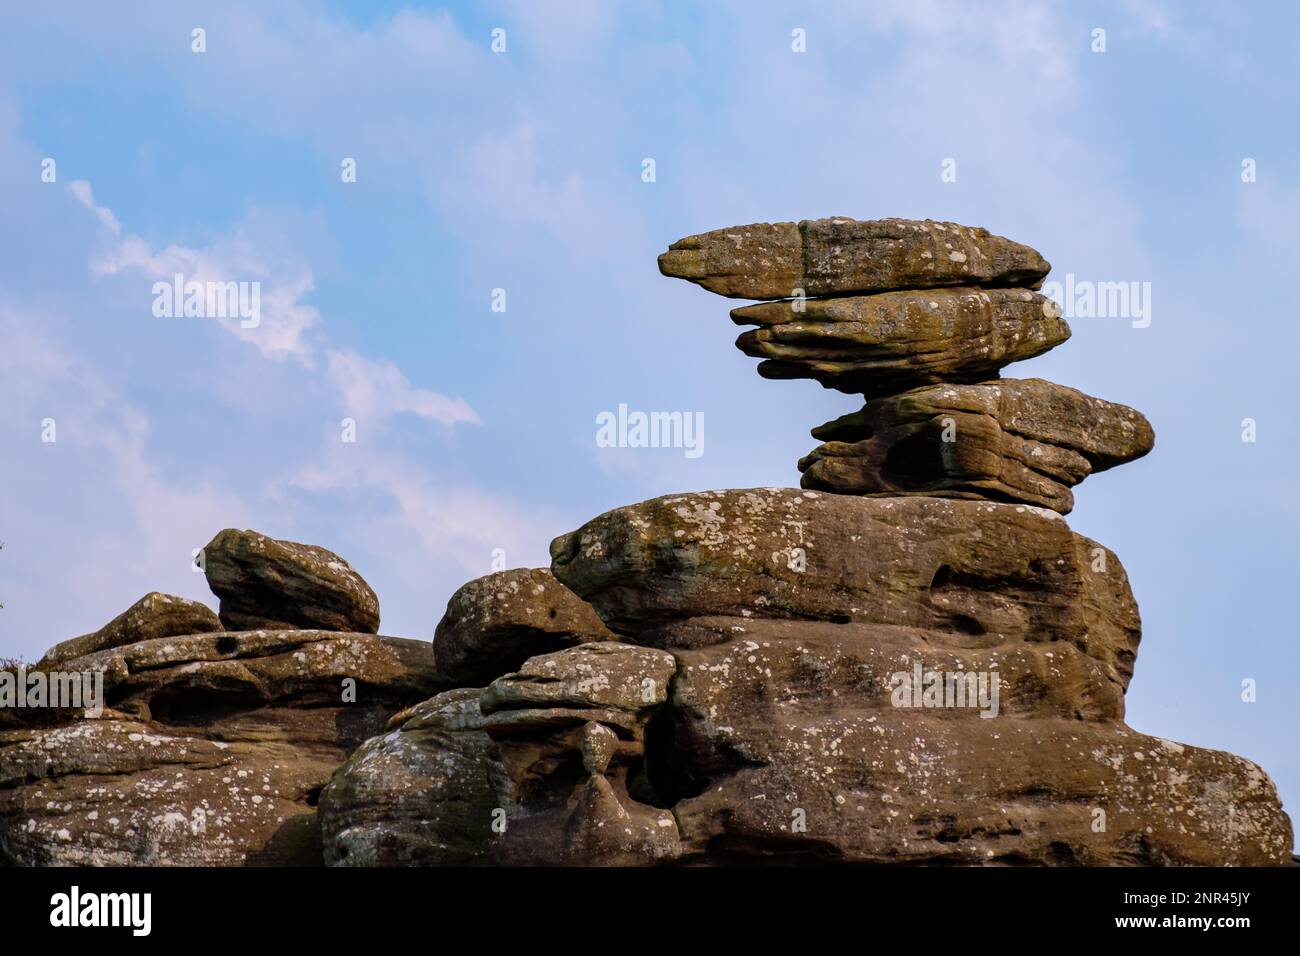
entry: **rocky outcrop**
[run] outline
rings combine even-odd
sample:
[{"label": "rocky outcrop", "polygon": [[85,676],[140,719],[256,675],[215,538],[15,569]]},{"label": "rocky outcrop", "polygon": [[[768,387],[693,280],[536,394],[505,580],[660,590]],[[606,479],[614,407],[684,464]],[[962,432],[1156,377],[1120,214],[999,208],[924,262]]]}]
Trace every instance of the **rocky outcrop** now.
[{"label": "rocky outcrop", "polygon": [[[438,863],[449,844],[439,823],[435,854],[407,808],[427,801],[439,821],[460,785],[425,768],[473,743],[481,769],[457,769],[473,819],[474,860],[505,864],[661,865],[777,862],[1140,865],[1283,864],[1291,847],[1291,826],[1266,775],[1247,760],[1138,734],[1123,723],[1124,699],[1139,642],[1139,618],[1123,567],[1113,553],[1077,534],[1054,511],[1015,504],[919,497],[861,498],[790,489],[749,489],[668,496],[610,512],[553,542],[554,575],[595,608],[623,640],[581,645],[531,659],[519,670],[461,698],[473,721],[412,753],[399,732],[377,738],[336,775],[331,792],[364,787],[383,796],[351,801],[364,813],[389,800],[364,833],[386,832],[389,861],[404,852]],[[493,801],[502,826],[488,827],[484,811]],[[405,794],[412,777],[438,781]]]},{"label": "rocky outcrop", "polygon": [[733,322],[760,327],[743,333],[735,344],[747,355],[761,359],[758,374],[771,379],[810,378],[831,389],[874,397],[940,382],[978,382],[995,376],[1007,363],[1040,355],[1069,338],[1070,330],[1055,302],[1027,289],[952,288],[883,293],[876,295],[761,303],[731,310]]},{"label": "rocky outcrop", "polygon": [[323,856],[316,820],[317,797],[335,770],[359,744],[380,731],[391,714],[442,689],[429,643],[358,633],[296,629],[166,635],[59,659],[58,671],[96,676],[102,683],[102,715],[61,711],[53,727],[48,721],[0,730],[0,860],[25,865],[320,865]]},{"label": "rocky outcrop", "polygon": [[223,630],[222,623],[211,609],[199,602],[158,592],[150,592],[99,630],[58,644],[49,650],[37,664],[38,668],[50,668],[63,662],[98,651],[158,638]]},{"label": "rocky outcrop", "polygon": [[754,299],[774,299],[966,285],[1038,287],[1051,267],[1035,250],[980,229],[944,222],[897,219],[858,221],[844,216],[798,222],[763,223],[716,230],[678,240],[658,260],[663,275],[686,279],[724,296]]},{"label": "rocky outcrop", "polygon": [[830,439],[799,462],[803,487],[854,495],[931,494],[1029,503],[1068,513],[1073,507],[1071,488],[1090,474],[1139,458],[1151,450],[1155,437],[1147,420],[1134,409],[1087,396],[1073,389],[1037,379],[1008,379],[986,384],[931,386],[868,402],[863,409],[812,430],[815,437]]},{"label": "rocky outcrop", "polygon": [[553,577],[549,569],[515,569],[495,573],[469,582],[453,595],[435,632],[434,651],[440,672],[462,686],[483,686],[499,676],[518,669],[528,658],[582,643],[616,639],[592,609]]},{"label": "rocky outcrop", "polygon": [[[765,860],[878,863],[1137,865],[1276,865],[1286,861],[1292,833],[1272,785],[1256,765],[1244,759],[1135,733],[1103,708],[1072,705],[1069,695],[1095,693],[1096,681],[1071,648],[1024,650],[1005,644],[971,655],[933,646],[930,634],[881,634],[868,626],[781,623],[771,628],[740,624],[728,643],[679,653],[683,676],[673,687],[674,734],[670,746],[694,792],[674,806],[685,858],[712,862]],[[1001,675],[996,712],[977,686],[966,707],[945,701],[945,683],[953,672],[981,683],[985,674]],[[899,708],[892,675],[919,667],[938,676],[936,694]]]},{"label": "rocky outcrop", "polygon": [[332,552],[316,546],[272,539],[256,532],[227,529],[219,533],[202,551],[201,560],[211,590],[221,599],[219,617],[228,630],[280,629],[297,628],[376,633],[380,621],[378,599],[370,587],[345,560]]},{"label": "rocky outcrop", "polygon": [[917,498],[860,499],[779,488],[665,497],[603,515],[553,545],[555,573],[631,640],[670,650],[677,665],[659,736],[646,744],[654,791],[670,795],[682,862],[758,861],[1137,864],[1277,864],[1288,855],[1292,832],[1272,784],[1245,759],[1136,734],[1123,724],[1123,701],[1138,644],[1138,616],[1123,568],[1113,554],[1073,532],[1053,512],[1019,505]]},{"label": "rocky outcrop", "polygon": [[[585,601],[619,640],[573,646],[536,656],[457,701],[473,720],[411,752],[400,729],[373,741],[333,781],[342,813],[363,816],[368,862],[401,857],[440,860],[451,843],[441,822],[421,832],[410,811],[425,799],[438,822],[459,786],[435,769],[473,747],[486,771],[463,771],[475,859],[508,864],[660,865],[782,862],[1002,865],[1278,865],[1289,861],[1292,827],[1267,776],[1246,759],[1141,735],[1124,724],[1124,702],[1141,636],[1137,607],[1118,557],[1067,527],[1072,487],[1089,474],[1140,457],[1153,447],[1153,429],[1138,412],[1045,381],[996,379],[1005,364],[1042,353],[1069,336],[1053,305],[1035,292],[1048,266],[1034,250],[970,228],[933,222],[822,220],[720,230],[680,241],[659,259],[661,270],[728,296],[793,299],[733,310],[736,322],[759,326],[737,342],[770,378],[804,377],[869,398],[865,408],[813,430],[825,443],[800,463],[806,489],[766,488],[673,494],[608,512],[552,542],[552,571],[579,618]],[[449,614],[448,668],[482,677],[506,664],[496,633],[541,616],[556,599],[549,587],[506,589],[487,578],[464,589],[472,613]],[[491,787],[500,824],[488,837],[481,822]],[[511,662],[540,643],[530,635],[511,644]],[[434,780],[422,796],[400,793],[413,780]],[[426,705],[443,715],[446,697]]]},{"label": "rocky outcrop", "polygon": [[770,377],[806,377],[868,397],[865,407],[813,430],[824,443],[800,463],[805,488],[754,488],[669,495],[606,512],[551,543],[551,568],[496,573],[466,584],[452,598],[432,644],[377,636],[378,601],[352,569],[331,552],[239,531],[223,531],[203,555],[226,632],[196,608],[138,606],[101,631],[50,652],[61,668],[100,675],[107,708],[98,720],[65,709],[42,721],[0,723],[0,862],[399,865],[660,865],[783,863],[1034,865],[1277,865],[1289,863],[1293,829],[1266,774],[1247,759],[1146,736],[1125,725],[1125,700],[1142,634],[1137,606],[1117,556],[1067,526],[1073,484],[1150,451],[1154,433],[1140,413],[1045,381],[996,379],[1005,364],[1046,351],[1069,333],[1035,288],[1048,266],[1034,251],[981,230],[934,222],[822,220],[724,230],[680,241],[661,258],[661,268],[728,295],[796,298],[734,312],[759,328],[739,341]]}]

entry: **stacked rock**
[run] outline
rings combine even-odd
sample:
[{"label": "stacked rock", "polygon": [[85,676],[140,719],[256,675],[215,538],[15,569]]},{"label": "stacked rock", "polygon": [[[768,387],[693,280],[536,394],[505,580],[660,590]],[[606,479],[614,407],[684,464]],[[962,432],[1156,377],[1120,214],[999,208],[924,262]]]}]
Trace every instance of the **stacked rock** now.
[{"label": "stacked rock", "polygon": [[761,360],[759,374],[772,379],[810,378],[829,388],[866,397],[864,408],[813,429],[812,436],[825,441],[799,462],[802,487],[867,496],[911,494],[1010,501],[1070,512],[1074,501],[1070,489],[1088,475],[1147,454],[1155,440],[1150,425],[1137,411],[1043,380],[999,380],[1002,367],[1044,353],[1070,337],[1057,305],[1037,291],[1051,266],[1037,251],[980,229],[945,222],[832,218],[795,223],[759,224],[709,232],[675,242],[658,260],[663,274],[688,279],[724,296],[775,300],[732,310],[736,324],[758,326],[738,337],[737,347]]},{"label": "stacked rock", "polygon": [[436,864],[662,865],[776,862],[1005,865],[1276,865],[1289,860],[1293,828],[1263,770],[1241,757],[1139,734],[1124,723],[1124,701],[1142,634],[1137,605],[1118,557],[1066,525],[1072,486],[1089,473],[1138,456],[1152,446],[1151,428],[1137,413],[1046,382],[998,380],[1003,365],[1051,349],[1070,332],[1038,287],[1049,266],[1035,251],[981,231],[945,223],[833,220],[727,229],[677,242],[660,260],[662,270],[725,295],[779,300],[735,310],[736,320],[759,326],[739,339],[767,377],[807,377],[868,398],[864,408],[815,430],[825,443],[804,461],[804,489],[754,488],[679,493],[614,509],[553,540],[550,568],[502,571],[468,583],[451,598],[433,644],[440,677],[455,687],[399,713],[351,755],[321,794],[319,819],[326,862],[335,865]]}]

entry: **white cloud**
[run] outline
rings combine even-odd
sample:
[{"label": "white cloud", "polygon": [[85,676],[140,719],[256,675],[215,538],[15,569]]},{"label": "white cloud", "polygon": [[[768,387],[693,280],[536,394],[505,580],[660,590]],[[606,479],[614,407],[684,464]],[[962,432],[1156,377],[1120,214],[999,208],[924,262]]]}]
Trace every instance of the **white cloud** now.
[{"label": "white cloud", "polygon": [[306,333],[321,320],[318,309],[302,300],[314,290],[314,276],[302,263],[272,263],[244,230],[237,230],[234,235],[202,250],[173,244],[156,250],[147,241],[133,234],[125,234],[113,211],[96,203],[90,183],[76,180],[68,187],[73,196],[96,217],[103,227],[103,250],[90,261],[92,273],[100,277],[139,275],[142,310],[151,307],[153,282],[171,282],[178,273],[187,282],[259,282],[260,305],[259,322],[247,328],[238,316],[207,319],[255,346],[267,357],[274,359],[292,358],[307,364],[314,349]]},{"label": "white cloud", "polygon": [[390,361],[373,361],[347,350],[328,352],[328,377],[338,392],[342,411],[360,422],[383,421],[397,413],[409,413],[426,420],[445,425],[464,423],[480,424],[480,418],[462,398],[452,398],[424,389],[412,387],[405,375]]}]

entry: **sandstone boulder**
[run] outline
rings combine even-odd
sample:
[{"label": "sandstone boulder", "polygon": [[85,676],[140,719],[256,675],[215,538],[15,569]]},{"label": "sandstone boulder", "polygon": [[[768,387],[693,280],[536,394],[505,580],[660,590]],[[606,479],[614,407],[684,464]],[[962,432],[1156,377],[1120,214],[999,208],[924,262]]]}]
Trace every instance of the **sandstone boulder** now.
[{"label": "sandstone boulder", "polygon": [[944,222],[891,219],[864,221],[838,217],[798,222],[764,223],[721,229],[680,239],[658,258],[662,274],[686,279],[724,296],[755,299],[774,299],[966,285],[1038,287],[1051,267],[1035,250],[982,229]]},{"label": "sandstone boulder", "polygon": [[615,639],[590,606],[553,577],[549,569],[512,569],[469,581],[452,596],[435,633],[434,650],[439,669],[446,678],[464,686],[481,686],[520,667],[528,658],[578,644]]},{"label": "sandstone boulder", "polygon": [[345,560],[324,548],[269,538],[256,532],[227,529],[219,533],[202,551],[203,565],[210,588],[221,600],[219,616],[226,628],[231,631],[297,628],[376,633],[379,625],[379,603],[373,590]]},{"label": "sandstone boulder", "polygon": [[951,288],[840,297],[822,300],[766,302],[732,310],[733,322],[761,326],[742,334],[735,343],[745,354],[765,360],[757,366],[761,376],[773,379],[811,378],[830,388],[875,398],[938,382],[978,382],[994,377],[1007,364],[1041,354],[1066,340],[1071,333],[1054,302],[1039,294],[1022,289]]},{"label": "sandstone boulder", "polygon": [[204,604],[184,598],[151,591],[121,614],[95,632],[65,641],[48,650],[36,667],[51,668],[62,662],[97,651],[162,637],[220,631],[224,629],[216,614]]},{"label": "sandstone boulder", "polygon": [[552,543],[553,572],[628,640],[642,642],[654,626],[689,618],[717,616],[871,623],[959,632],[986,640],[1064,642],[1101,664],[1111,682],[1126,688],[1141,632],[1137,609],[1120,560],[1098,544],[1073,532],[1055,512],[1018,505],[921,497],[872,499],[770,488],[665,496],[605,513]]},{"label": "sandstone boulder", "polygon": [[1021,502],[1068,513],[1074,505],[1070,488],[1091,474],[1143,456],[1151,450],[1155,436],[1147,420],[1136,410],[1039,379],[1008,379],[983,384],[930,386],[871,401],[860,411],[813,429],[814,437],[830,439],[799,462],[803,487],[846,494],[880,495],[925,494]]},{"label": "sandstone boulder", "polygon": [[341,866],[475,865],[488,862],[493,839],[493,811],[497,807],[495,745],[483,730],[479,704],[480,689],[457,689],[441,694],[392,717],[385,733],[367,740],[336,772],[321,796],[319,817],[326,864]]}]

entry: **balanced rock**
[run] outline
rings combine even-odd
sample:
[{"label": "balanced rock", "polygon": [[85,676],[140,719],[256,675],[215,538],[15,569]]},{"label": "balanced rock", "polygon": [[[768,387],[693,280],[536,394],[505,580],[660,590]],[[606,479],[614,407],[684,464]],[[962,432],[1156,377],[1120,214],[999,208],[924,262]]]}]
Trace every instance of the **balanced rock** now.
[{"label": "balanced rock", "polygon": [[344,559],[322,547],[273,539],[253,531],[225,529],[202,550],[203,565],[210,588],[220,599],[219,618],[229,631],[297,628],[376,633],[379,625],[379,603],[373,590]]},{"label": "balanced rock", "polygon": [[470,865],[487,863],[496,834],[492,828],[498,783],[492,775],[500,772],[492,740],[483,730],[479,705],[480,689],[457,689],[440,694],[392,717],[384,734],[368,739],[337,771],[321,795],[319,817],[326,864],[338,866]]},{"label": "balanced rock", "polygon": [[150,592],[99,630],[58,644],[46,652],[36,667],[46,669],[68,660],[98,651],[156,638],[218,631],[223,630],[222,623],[210,608],[199,602],[158,592]]},{"label": "balanced rock", "polygon": [[[414,753],[393,732],[362,749],[392,782],[371,787],[365,767],[345,766],[332,786],[362,816],[386,800],[394,807],[362,830],[390,834],[383,853],[429,856],[429,842],[391,791],[401,781],[435,780],[431,816],[458,796],[478,808],[490,783],[508,823],[484,853],[495,863],[639,865],[793,863],[1020,865],[1283,865],[1291,859],[1292,827],[1267,776],[1249,760],[1139,734],[1124,724],[1125,698],[1140,641],[1140,620],[1124,569],[1113,553],[1067,527],[1072,487],[1089,474],[1138,457],[1153,447],[1152,428],[1138,412],[1039,380],[992,380],[1008,362],[1041,354],[1070,333],[1046,299],[1034,293],[1048,266],[1034,251],[982,231],[945,223],[839,219],[724,229],[680,241],[659,259],[661,270],[728,296],[795,300],[736,309],[735,321],[759,326],[738,341],[767,377],[804,377],[870,398],[864,408],[813,431],[825,443],[800,463],[808,489],[759,488],[669,495],[608,512],[552,542],[552,571],[620,640],[578,645],[527,659],[481,692],[470,732],[490,738],[486,772],[464,771],[453,781],[423,768],[466,743],[446,736]],[[491,657],[488,642],[469,640],[452,669],[465,674],[473,657]],[[528,617],[527,598],[506,615],[513,621]],[[539,611],[553,601],[544,588],[535,596]],[[469,634],[486,632],[480,610]],[[435,822],[433,843],[449,844]]]},{"label": "balanced rock", "polygon": [[1071,488],[1089,475],[1141,457],[1151,450],[1155,436],[1147,420],[1132,408],[1094,398],[1069,388],[1039,379],[1006,380],[980,384],[929,386],[868,402],[863,409],[814,429],[813,436],[829,440],[799,462],[803,487],[846,494],[879,495],[921,494],[1021,502],[1068,513],[1073,507]]},{"label": "balanced rock", "polygon": [[770,379],[810,378],[840,391],[874,397],[940,382],[979,382],[995,376],[1004,365],[1044,353],[1069,338],[1070,331],[1054,301],[1025,289],[954,288],[883,293],[875,295],[761,303],[732,310],[731,317],[736,324],[761,326],[741,334],[736,344],[745,354],[765,360],[758,365],[759,374]]},{"label": "balanced rock", "polygon": [[515,670],[531,657],[583,643],[616,639],[590,607],[553,577],[549,569],[514,569],[491,574],[468,582],[453,595],[435,632],[434,651],[441,674],[462,686],[482,686],[502,675]]},{"label": "balanced rock", "polygon": [[764,223],[715,230],[676,241],[658,259],[663,275],[686,279],[723,296],[756,299],[774,299],[966,285],[1038,287],[1051,267],[1034,249],[979,229],[946,222],[888,219],[865,221],[839,217],[798,222]]},{"label": "balanced rock", "polygon": [[264,631],[162,637],[103,650],[61,662],[61,670],[101,674],[106,708],[99,719],[74,718],[55,726],[0,730],[0,862],[28,865],[320,865],[323,856],[316,820],[317,795],[355,746],[380,731],[391,714],[442,689],[428,643],[365,634],[302,630]]}]

